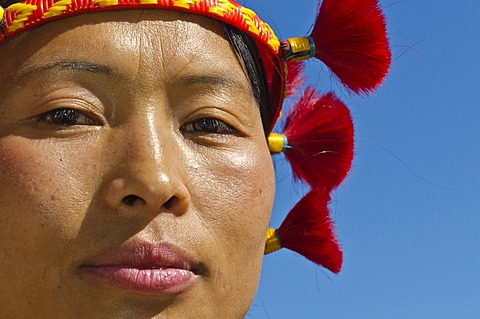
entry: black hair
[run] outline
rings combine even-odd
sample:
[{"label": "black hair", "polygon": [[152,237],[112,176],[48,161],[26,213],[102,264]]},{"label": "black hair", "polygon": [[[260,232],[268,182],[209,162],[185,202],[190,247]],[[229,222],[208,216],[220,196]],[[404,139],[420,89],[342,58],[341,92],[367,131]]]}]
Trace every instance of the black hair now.
[{"label": "black hair", "polygon": [[261,117],[265,135],[268,136],[269,131],[273,115],[273,107],[264,67],[262,61],[258,48],[253,38],[252,38],[231,26],[227,25],[225,27],[226,33],[234,50],[238,53],[244,65],[248,77],[250,81],[253,93],[256,101],[260,109]]}]

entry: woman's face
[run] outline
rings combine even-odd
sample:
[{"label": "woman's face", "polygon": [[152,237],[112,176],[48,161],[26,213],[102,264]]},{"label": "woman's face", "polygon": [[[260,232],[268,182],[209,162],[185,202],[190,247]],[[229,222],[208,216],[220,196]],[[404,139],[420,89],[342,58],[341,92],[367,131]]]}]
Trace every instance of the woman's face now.
[{"label": "woman's face", "polygon": [[89,318],[242,318],[247,311],[255,293],[260,272],[265,236],[274,195],[273,169],[262,126],[259,111],[242,65],[226,39],[221,24],[205,18],[167,11],[132,11],[85,15],[48,24],[10,41],[0,47],[0,296],[0,317]]}]

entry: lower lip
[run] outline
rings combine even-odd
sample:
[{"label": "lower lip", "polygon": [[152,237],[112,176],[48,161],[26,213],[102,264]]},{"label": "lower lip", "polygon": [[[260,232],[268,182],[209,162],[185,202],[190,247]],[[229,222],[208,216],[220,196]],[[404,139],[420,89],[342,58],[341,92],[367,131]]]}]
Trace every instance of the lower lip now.
[{"label": "lower lip", "polygon": [[151,269],[145,269],[126,266],[98,266],[96,267],[84,267],[85,270],[96,279],[120,289],[139,293],[167,295],[180,293],[188,289],[194,284],[196,276],[192,271],[181,269],[171,268],[159,269],[155,268]]}]

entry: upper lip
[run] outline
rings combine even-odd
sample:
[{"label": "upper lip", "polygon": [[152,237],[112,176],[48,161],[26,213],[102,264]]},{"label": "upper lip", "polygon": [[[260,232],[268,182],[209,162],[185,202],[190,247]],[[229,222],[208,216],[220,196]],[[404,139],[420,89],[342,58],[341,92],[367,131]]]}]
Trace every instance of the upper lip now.
[{"label": "upper lip", "polygon": [[171,268],[187,270],[191,271],[196,274],[201,274],[203,271],[203,265],[177,246],[165,243],[153,243],[141,241],[136,241],[123,244],[121,246],[102,252],[81,265],[84,267],[113,267],[111,266],[143,269],[164,268]]}]

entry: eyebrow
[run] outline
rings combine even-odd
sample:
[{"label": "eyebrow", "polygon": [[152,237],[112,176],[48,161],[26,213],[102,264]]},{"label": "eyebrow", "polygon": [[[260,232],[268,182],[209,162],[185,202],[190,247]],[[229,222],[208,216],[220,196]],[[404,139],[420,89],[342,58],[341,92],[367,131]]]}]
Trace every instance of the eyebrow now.
[{"label": "eyebrow", "polygon": [[233,78],[223,76],[215,75],[187,75],[173,81],[174,85],[186,86],[201,85],[215,87],[223,87],[229,89],[235,89],[250,92],[251,90],[250,86],[245,85],[244,83]]},{"label": "eyebrow", "polygon": [[45,65],[38,66],[34,66],[25,70],[18,74],[17,79],[20,81],[24,80],[28,78],[33,74],[42,72],[47,71],[79,71],[92,73],[107,76],[111,76],[115,75],[115,71],[110,67],[104,64],[94,63],[85,61],[63,60],[59,61]]},{"label": "eyebrow", "polygon": [[[16,79],[20,82],[28,78],[33,74],[48,71],[78,71],[91,73],[111,77],[117,75],[117,72],[110,66],[103,64],[85,61],[69,60],[63,60],[44,65],[28,68],[16,76]],[[189,86],[200,85],[214,87],[222,87],[228,89],[235,89],[247,92],[251,92],[251,87],[236,79],[220,75],[186,75],[172,81],[175,85],[184,86]]]}]

